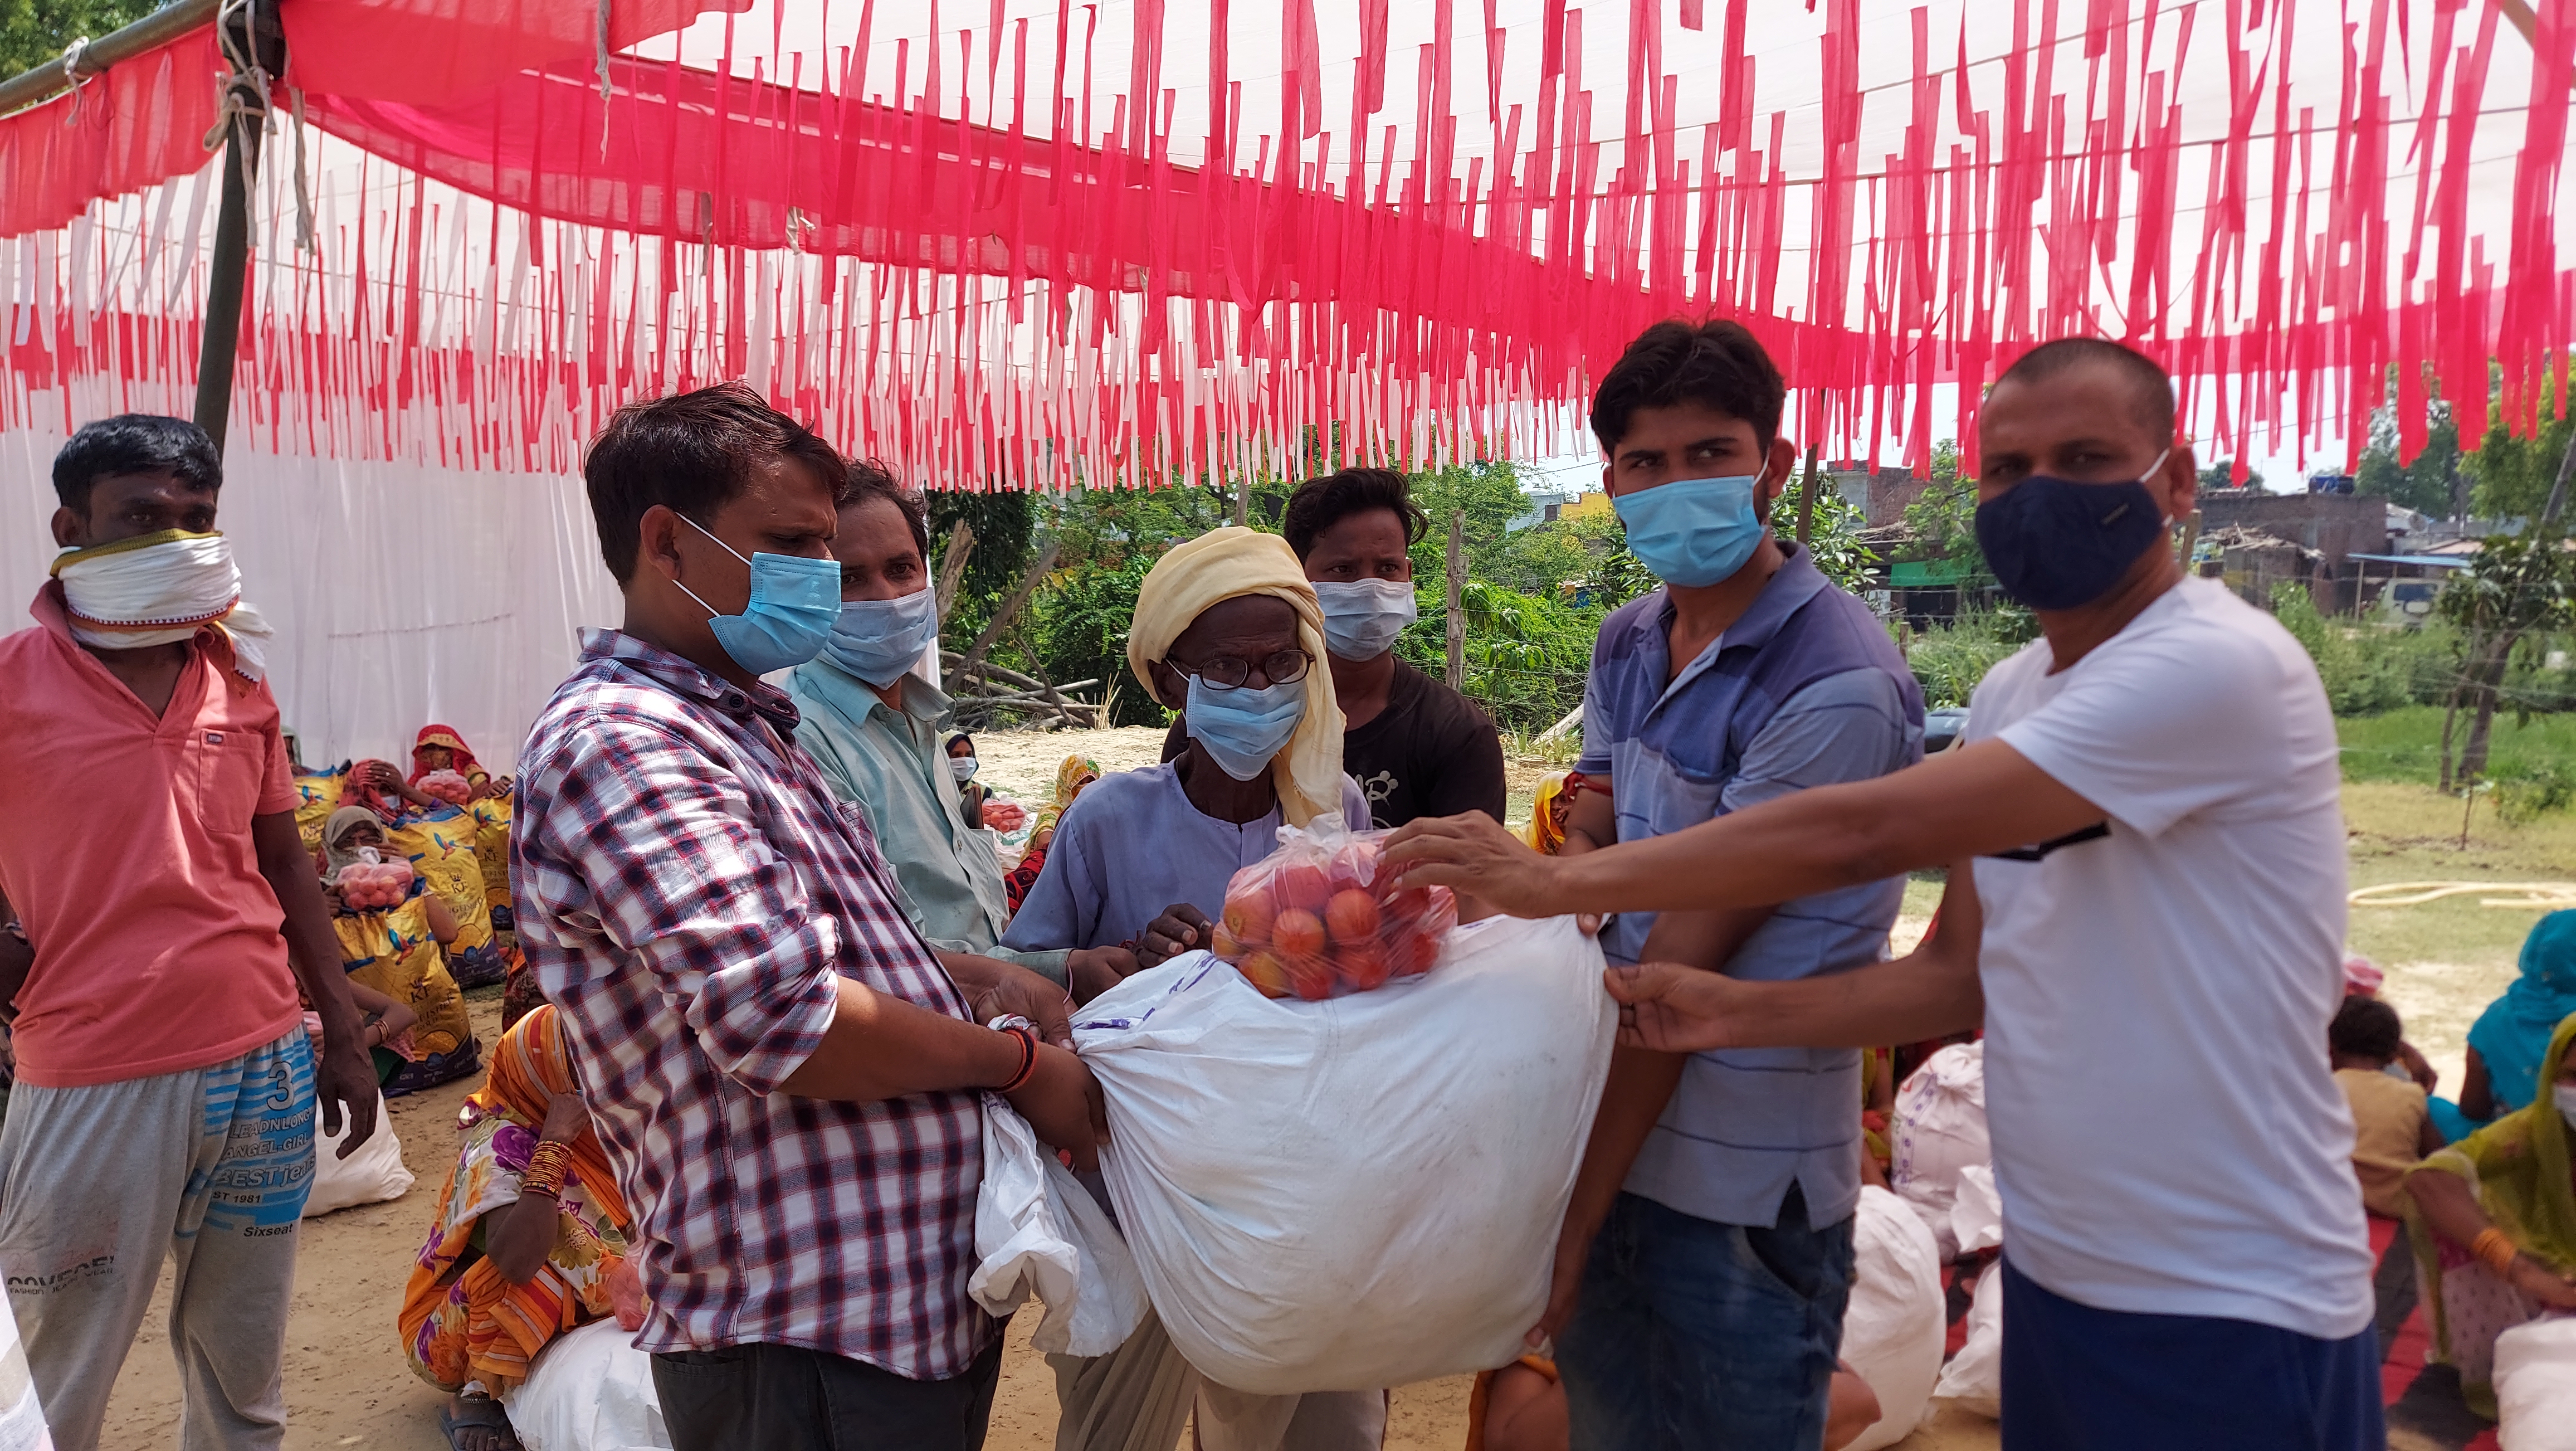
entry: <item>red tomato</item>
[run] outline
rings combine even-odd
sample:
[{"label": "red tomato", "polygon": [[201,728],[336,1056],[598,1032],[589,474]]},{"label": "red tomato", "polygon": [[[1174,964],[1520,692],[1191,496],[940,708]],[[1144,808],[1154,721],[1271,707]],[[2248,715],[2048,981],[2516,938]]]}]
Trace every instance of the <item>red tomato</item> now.
[{"label": "red tomato", "polygon": [[1344,984],[1353,991],[1366,991],[1384,985],[1392,975],[1392,963],[1385,948],[1374,942],[1349,945],[1338,949],[1335,962]]},{"label": "red tomato", "polygon": [[1334,967],[1319,953],[1311,955],[1286,954],[1282,960],[1290,988],[1299,998],[1310,1001],[1321,1000],[1331,996],[1335,981]]},{"label": "red tomato", "polygon": [[1210,946],[1215,955],[1229,962],[1238,961],[1243,951],[1243,945],[1226,926],[1221,923],[1213,928]]},{"label": "red tomato", "polygon": [[1287,971],[1276,953],[1266,948],[1249,950],[1237,965],[1238,969],[1250,983],[1267,998],[1283,998],[1291,994]]},{"label": "red tomato", "polygon": [[1437,961],[1439,946],[1437,937],[1418,931],[1408,931],[1395,936],[1387,948],[1390,971],[1392,976],[1409,976],[1428,971]]},{"label": "red tomato", "polygon": [[1272,943],[1284,957],[1320,956],[1326,944],[1325,924],[1313,912],[1293,908],[1280,911],[1274,924]]},{"label": "red tomato", "polygon": [[1364,889],[1346,888],[1333,896],[1326,908],[1324,919],[1333,942],[1343,944],[1356,944],[1373,942],[1379,929],[1381,916],[1376,900]]},{"label": "red tomato", "polygon": [[1258,884],[1249,887],[1240,895],[1230,896],[1225,905],[1222,924],[1238,942],[1249,944],[1265,943],[1270,940],[1278,907],[1272,896]]},{"label": "red tomato", "polygon": [[1283,866],[1272,877],[1272,894],[1282,913],[1293,908],[1320,915],[1332,896],[1333,887],[1325,867],[1300,863]]}]

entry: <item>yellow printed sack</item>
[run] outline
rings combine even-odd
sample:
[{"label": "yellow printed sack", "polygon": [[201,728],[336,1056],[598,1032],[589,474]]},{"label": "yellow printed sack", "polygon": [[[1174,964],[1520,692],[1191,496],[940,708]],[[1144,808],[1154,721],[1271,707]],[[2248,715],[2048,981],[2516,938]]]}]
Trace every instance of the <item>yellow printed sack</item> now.
[{"label": "yellow printed sack", "polygon": [[398,907],[335,915],[333,921],[350,979],[410,1006],[418,1018],[411,1041],[423,1056],[448,1055],[472,1039],[462,992],[446,967],[442,953],[429,928],[424,897],[417,894]]},{"label": "yellow printed sack", "polygon": [[344,762],[336,767],[320,773],[297,773],[292,779],[299,798],[294,815],[305,849],[309,854],[321,851],[321,834],[329,816],[339,806],[350,769],[350,763]]},{"label": "yellow printed sack", "polygon": [[482,867],[476,852],[476,820],[455,806],[444,805],[387,833],[390,848],[408,858],[457,919],[457,936],[446,948],[450,971],[460,987],[479,987],[503,981],[504,965],[495,944]]},{"label": "yellow printed sack", "polygon": [[481,799],[472,803],[469,812],[475,825],[475,849],[481,871],[487,905],[493,908],[508,908],[511,904],[509,873],[510,837],[514,801],[508,796]]}]

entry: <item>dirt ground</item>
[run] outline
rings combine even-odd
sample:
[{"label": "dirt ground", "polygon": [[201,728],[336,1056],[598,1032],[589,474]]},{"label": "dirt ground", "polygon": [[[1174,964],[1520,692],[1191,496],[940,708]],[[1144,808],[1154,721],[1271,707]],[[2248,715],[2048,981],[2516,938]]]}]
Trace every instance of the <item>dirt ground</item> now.
[{"label": "dirt ground", "polygon": [[[470,1084],[461,1084],[392,1103],[390,1120],[418,1182],[404,1199],[306,1221],[299,1248],[300,1271],[287,1358],[291,1449],[379,1446],[396,1451],[439,1451],[439,1394],[410,1375],[394,1339],[393,1315],[448,1161],[456,1109]],[[2534,913],[2482,906],[2471,896],[2417,908],[2356,908],[2352,915],[2352,943],[2388,971],[2386,995],[2407,1017],[2409,1034],[2455,1084],[2466,1026],[2511,978],[2515,950]],[[2346,797],[2355,885],[2412,880],[2526,881],[2567,877],[2576,861],[2576,821],[2513,829],[2481,816],[2466,851],[2458,847],[2457,807],[2428,791],[2396,786],[2354,786]],[[1078,749],[1113,771],[1151,763],[1158,757],[1161,732],[1132,728],[1098,732],[980,736],[984,781],[1033,806],[1043,801],[1061,757]],[[122,1370],[104,1444],[108,1451],[145,1451],[174,1443],[178,1392],[162,1327],[167,1286]],[[996,1451],[1041,1451],[1052,1444],[1054,1397],[1051,1376],[1025,1342],[1030,1315],[1014,1328],[988,1444]],[[1462,1378],[1399,1388],[1387,1446],[1393,1451],[1452,1451],[1463,1444],[1467,1381]],[[1987,1451],[1997,1443],[1992,1422],[1947,1410],[1902,1444],[1909,1451]],[[1915,882],[1896,936],[1900,950],[1919,935],[1940,889],[1932,882]],[[1513,772],[1515,816],[1525,817],[1530,790],[1545,767],[1522,763]],[[488,992],[472,1003],[479,1035],[497,1035],[498,997]]]}]

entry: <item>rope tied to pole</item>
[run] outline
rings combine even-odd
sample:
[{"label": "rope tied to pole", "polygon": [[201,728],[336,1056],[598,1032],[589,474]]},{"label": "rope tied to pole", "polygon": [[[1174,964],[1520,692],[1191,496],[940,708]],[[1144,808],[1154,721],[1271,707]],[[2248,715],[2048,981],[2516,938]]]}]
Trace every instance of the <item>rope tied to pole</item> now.
[{"label": "rope tied to pole", "polygon": [[293,182],[297,210],[295,247],[299,252],[318,253],[314,224],[314,213],[307,170],[305,133],[307,122],[305,98],[300,87],[289,85],[294,143]]},{"label": "rope tied to pole", "polygon": [[609,108],[612,96],[612,85],[609,68],[611,57],[610,38],[611,0],[597,0],[596,9],[595,42],[596,46],[595,64],[602,104],[602,127],[600,137],[600,156],[603,161],[607,158],[610,138]]},{"label": "rope tied to pole", "polygon": [[[256,24],[256,0],[224,0],[217,17],[216,36],[230,73],[222,82],[217,118],[204,139],[204,147],[209,153],[222,144],[232,128],[245,118],[256,117],[264,124],[271,113],[268,98],[273,81],[260,61],[252,33]],[[246,187],[254,180],[245,155],[244,182]],[[232,22],[237,14],[244,22],[237,28]]]},{"label": "rope tied to pole", "polygon": [[74,38],[64,49],[60,63],[67,83],[72,92],[73,102],[66,115],[63,124],[67,129],[76,122],[80,114],[85,90],[90,78],[85,78],[78,67],[90,42],[86,36]]}]

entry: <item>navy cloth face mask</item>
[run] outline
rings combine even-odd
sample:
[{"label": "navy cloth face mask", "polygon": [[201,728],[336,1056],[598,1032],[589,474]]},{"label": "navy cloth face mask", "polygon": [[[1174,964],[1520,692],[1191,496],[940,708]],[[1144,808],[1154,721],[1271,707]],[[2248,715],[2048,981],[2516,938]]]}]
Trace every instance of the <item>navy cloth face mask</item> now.
[{"label": "navy cloth face mask", "polygon": [[2143,480],[2157,475],[2169,449],[2136,481],[2089,483],[2036,474],[1975,509],[1975,535],[1998,582],[2009,597],[2033,609],[2055,611],[2080,607],[2108,594],[2145,550],[2166,536],[2168,524]]},{"label": "navy cloth face mask", "polygon": [[[709,626],[717,642],[740,667],[758,676],[811,661],[829,640],[841,613],[839,561],[831,558],[813,559],[760,551],[744,561],[750,567],[751,587],[746,605],[739,615],[722,615],[684,585],[677,586],[710,613]],[[739,559],[743,555],[683,514],[683,519]]]}]

